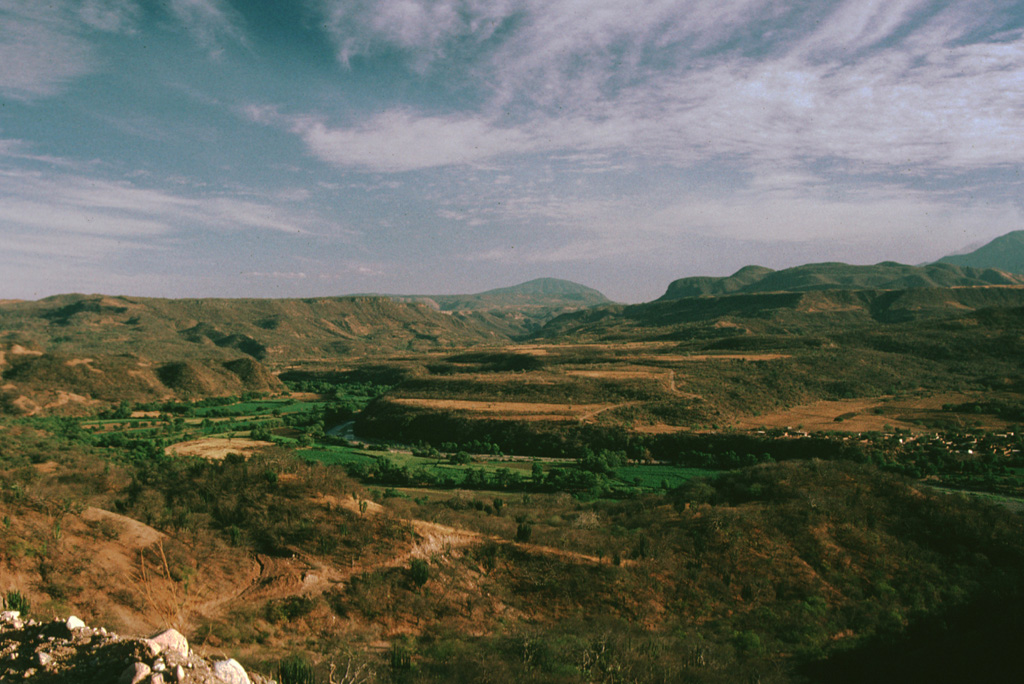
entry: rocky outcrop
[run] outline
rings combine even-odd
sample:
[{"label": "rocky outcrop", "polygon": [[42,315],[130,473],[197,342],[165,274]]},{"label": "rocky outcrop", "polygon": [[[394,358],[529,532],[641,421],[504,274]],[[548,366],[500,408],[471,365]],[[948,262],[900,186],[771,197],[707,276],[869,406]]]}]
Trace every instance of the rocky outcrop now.
[{"label": "rocky outcrop", "polygon": [[175,630],[169,629],[147,638],[121,636],[100,628],[91,628],[77,617],[47,622],[24,618],[16,611],[0,612],[0,682],[28,680],[40,684],[69,682],[115,684],[276,684],[273,680],[248,672],[236,660],[211,660],[200,656],[191,650],[185,637]]}]

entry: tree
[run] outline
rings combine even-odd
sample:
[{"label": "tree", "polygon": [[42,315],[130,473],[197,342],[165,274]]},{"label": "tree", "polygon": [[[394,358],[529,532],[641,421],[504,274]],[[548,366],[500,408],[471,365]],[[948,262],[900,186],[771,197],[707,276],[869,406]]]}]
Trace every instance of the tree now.
[{"label": "tree", "polygon": [[544,477],[544,471],[542,466],[540,462],[534,461],[532,465],[531,474],[531,478],[534,483],[539,483],[543,481]]},{"label": "tree", "polygon": [[430,579],[430,568],[427,562],[422,559],[415,558],[410,561],[409,577],[415,587],[420,588]]}]

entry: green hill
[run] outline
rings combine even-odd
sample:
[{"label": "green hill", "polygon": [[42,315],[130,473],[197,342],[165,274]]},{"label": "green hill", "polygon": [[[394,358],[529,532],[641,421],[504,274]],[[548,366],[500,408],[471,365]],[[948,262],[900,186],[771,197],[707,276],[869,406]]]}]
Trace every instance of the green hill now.
[{"label": "green hill", "polygon": [[941,263],[978,268],[997,269],[1013,273],[1024,274],[1024,230],[1008,233],[967,254],[951,255],[942,258],[936,263]]},{"label": "green hill", "polygon": [[664,301],[691,297],[737,293],[800,292],[820,290],[897,290],[914,288],[955,287],[980,287],[994,285],[1024,285],[1024,278],[991,268],[975,268],[950,264],[934,264],[920,267],[889,262],[873,265],[852,265],[840,263],[824,263],[803,265],[778,271],[756,266],[748,266],[729,277],[719,278],[700,277],[679,279],[670,284],[667,291],[658,301]]},{"label": "green hill", "polygon": [[993,308],[1015,308],[1024,306],[1024,288],[1014,287],[923,287],[900,290],[837,290],[762,292],[670,299],[628,306],[605,306],[558,317],[544,327],[536,337],[554,340],[594,341],[687,339],[697,334],[696,329],[707,329],[701,334],[716,338],[756,332],[785,331],[787,335],[817,334],[845,327],[956,318],[981,310]]}]

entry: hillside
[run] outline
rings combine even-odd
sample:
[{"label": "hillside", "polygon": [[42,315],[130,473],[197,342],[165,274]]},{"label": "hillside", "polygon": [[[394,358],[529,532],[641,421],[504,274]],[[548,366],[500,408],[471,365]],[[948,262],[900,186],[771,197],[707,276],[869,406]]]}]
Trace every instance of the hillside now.
[{"label": "hillside", "polygon": [[1024,230],[1008,233],[969,253],[964,254],[950,255],[942,258],[937,263],[953,264],[959,266],[987,269],[998,269],[1013,273],[1024,274]]},{"label": "hillside", "polygon": [[[599,681],[723,683],[837,681],[835,671],[882,670],[858,681],[908,681],[887,672],[875,654],[881,645],[906,654],[906,640],[927,627],[949,676],[931,665],[929,681],[1009,681],[989,674],[1019,664],[1019,604],[1024,591],[1024,532],[1020,515],[880,471],[877,467],[819,456],[710,473],[670,488],[618,500],[578,496],[540,486],[523,490],[449,489],[365,491],[338,468],[305,462],[302,454],[277,448],[221,461],[126,459],[90,444],[86,434],[46,432],[8,421],[0,432],[0,475],[7,484],[0,502],[6,528],[0,538],[0,592],[26,628],[0,627],[8,673],[22,682],[28,670],[41,681],[111,682],[127,667],[173,673],[181,663],[189,683],[226,666],[144,649],[109,632],[151,634],[172,627],[186,638],[191,652],[238,660],[247,671],[274,673],[281,682],[524,682],[577,684]],[[973,613],[986,618],[966,642],[956,643]],[[70,613],[81,616],[89,628],[49,620]],[[988,644],[977,663],[974,644]]]},{"label": "hillside", "polygon": [[475,294],[437,295],[398,295],[392,297],[398,301],[424,304],[444,312],[465,313],[474,312],[489,326],[510,336],[521,336],[535,331],[545,323],[558,315],[609,303],[608,299],[599,291],[570,281],[553,278],[540,278],[509,287],[499,288]]},{"label": "hillside", "polygon": [[918,288],[982,287],[996,285],[1024,285],[1024,277],[1002,272],[991,267],[977,268],[947,264],[936,264],[920,267],[888,262],[864,266],[837,263],[807,264],[779,271],[756,266],[745,267],[731,276],[722,278],[698,277],[677,280],[670,284],[666,292],[658,301],[674,300],[689,297],[777,292],[802,292],[822,290],[896,290]]},{"label": "hillside", "polygon": [[99,399],[109,401],[229,395],[247,391],[280,391],[281,385],[270,372],[297,365],[331,363],[372,354],[452,348],[482,343],[504,343],[509,337],[481,315],[472,312],[445,314],[423,305],[396,302],[380,297],[263,300],[251,299],[215,299],[180,300],[74,294],[57,296],[34,302],[8,302],[0,304],[0,364],[3,410],[24,412]]},{"label": "hillside", "polygon": [[809,333],[838,332],[850,325],[873,325],[939,318],[957,318],[979,309],[1024,307],[1024,287],[932,287],[899,290],[833,290],[748,293],[660,300],[629,306],[608,306],[561,316],[547,325],[536,337],[551,340],[687,339],[695,335],[693,326],[715,326],[704,334],[713,338],[786,331],[791,337]]}]

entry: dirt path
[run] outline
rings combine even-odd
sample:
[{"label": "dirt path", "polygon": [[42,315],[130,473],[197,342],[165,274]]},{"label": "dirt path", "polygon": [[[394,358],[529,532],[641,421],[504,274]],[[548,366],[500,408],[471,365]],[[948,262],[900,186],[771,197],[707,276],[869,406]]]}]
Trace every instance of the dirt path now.
[{"label": "dirt path", "polygon": [[[611,562],[589,554],[535,544],[517,542],[495,535],[488,535],[473,531],[412,518],[410,522],[420,539],[410,552],[400,554],[384,564],[384,567],[396,567],[404,564],[411,558],[428,558],[435,554],[448,552],[454,549],[487,542],[510,544],[529,553],[551,556],[574,562],[599,565]],[[355,498],[332,500],[348,510],[358,513],[360,504]],[[367,500],[360,500],[366,503],[366,515],[378,515],[385,509],[378,504]]]},{"label": "dirt path", "polygon": [[[235,600],[252,603],[297,596],[316,596],[343,584],[356,575],[375,570],[405,567],[414,558],[428,559],[468,547],[490,542],[510,545],[529,554],[553,557],[568,562],[592,565],[608,565],[611,560],[573,551],[535,544],[514,542],[496,535],[489,535],[425,520],[413,519],[407,521],[414,529],[417,539],[411,547],[400,551],[385,559],[375,559],[344,566],[329,565],[298,552],[287,558],[275,557],[259,554],[252,558],[252,567],[245,579],[236,584],[238,590],[198,604],[193,608],[193,612],[209,616]],[[316,503],[336,505],[356,514],[374,516],[382,514],[386,510],[381,505],[367,499],[323,497]],[[633,561],[623,560],[624,565]]]}]

